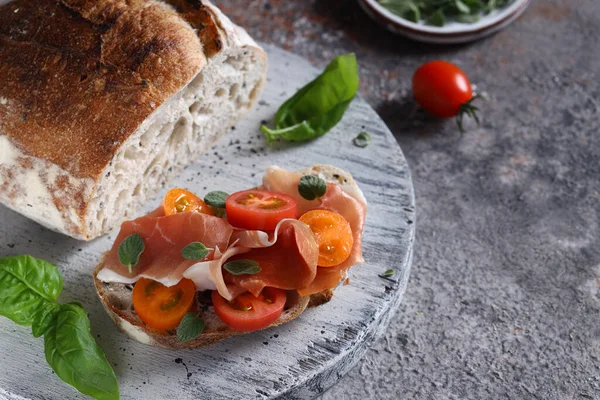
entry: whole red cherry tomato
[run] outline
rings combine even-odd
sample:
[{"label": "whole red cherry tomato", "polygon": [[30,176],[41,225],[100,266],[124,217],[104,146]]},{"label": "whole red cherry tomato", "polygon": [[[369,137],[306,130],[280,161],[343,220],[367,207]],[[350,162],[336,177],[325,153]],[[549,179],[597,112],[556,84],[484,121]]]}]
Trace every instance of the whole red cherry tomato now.
[{"label": "whole red cherry tomato", "polygon": [[456,116],[459,127],[462,132],[462,119],[464,114],[470,115],[479,123],[476,113],[479,109],[471,103],[474,99],[473,95],[472,86],[466,74],[457,66],[451,63],[437,60],[429,62],[421,66],[414,74],[412,83],[414,96],[423,109],[435,116],[441,118],[448,118]]}]

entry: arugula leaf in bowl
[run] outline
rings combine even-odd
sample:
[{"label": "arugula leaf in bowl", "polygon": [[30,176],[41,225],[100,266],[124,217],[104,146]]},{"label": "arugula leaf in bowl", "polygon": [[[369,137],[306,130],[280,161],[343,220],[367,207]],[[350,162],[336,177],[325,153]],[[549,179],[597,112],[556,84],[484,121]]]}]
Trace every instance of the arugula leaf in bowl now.
[{"label": "arugula leaf in bowl", "polygon": [[509,4],[514,0],[378,0],[376,1],[391,12],[403,18],[416,23],[422,21],[429,25],[438,26],[443,26],[450,20],[465,23],[473,23],[478,21],[482,15],[487,14],[496,9],[503,8]]}]

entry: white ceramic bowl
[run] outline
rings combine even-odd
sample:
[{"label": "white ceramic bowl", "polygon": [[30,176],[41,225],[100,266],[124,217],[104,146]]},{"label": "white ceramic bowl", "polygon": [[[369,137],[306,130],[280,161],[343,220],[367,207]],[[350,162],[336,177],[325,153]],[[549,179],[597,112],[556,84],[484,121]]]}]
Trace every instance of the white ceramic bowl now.
[{"label": "white ceramic bowl", "polygon": [[377,2],[377,0],[357,0],[369,16],[392,32],[406,36],[414,40],[431,43],[444,44],[463,43],[479,39],[501,30],[518,18],[526,9],[531,0],[516,0],[505,8],[493,11],[475,23],[469,23],[449,22],[441,27],[426,25],[422,22],[415,23],[395,15]]}]

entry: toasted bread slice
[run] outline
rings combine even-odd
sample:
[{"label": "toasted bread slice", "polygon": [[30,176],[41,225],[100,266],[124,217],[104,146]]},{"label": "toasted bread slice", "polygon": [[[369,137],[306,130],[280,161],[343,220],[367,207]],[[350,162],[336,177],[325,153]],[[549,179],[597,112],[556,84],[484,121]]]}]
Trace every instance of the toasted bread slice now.
[{"label": "toasted bread slice", "polygon": [[[106,311],[118,328],[132,338],[142,343],[172,349],[195,348],[215,343],[231,336],[242,334],[245,332],[235,331],[223,323],[216,314],[212,306],[202,302],[202,300],[198,295],[198,302],[201,317],[205,324],[205,329],[196,339],[186,342],[178,341],[175,330],[161,331],[153,329],[144,324],[135,311],[132,304],[132,286],[118,283],[105,283],[97,279],[97,274],[104,266],[105,255],[93,272],[94,282],[97,293]],[[288,297],[288,303],[281,316],[271,326],[277,326],[297,318],[306,308],[311,296],[292,298]]]},{"label": "toasted bread slice", "polygon": [[[186,342],[182,342],[177,339],[175,330],[161,331],[153,329],[144,324],[135,312],[132,303],[132,285],[117,283],[106,283],[97,279],[97,274],[104,267],[105,254],[93,273],[94,282],[97,293],[105,309],[117,327],[134,339],[145,344],[172,349],[195,348],[215,343],[229,337],[245,333],[231,329],[220,320],[209,301],[204,300],[199,293],[197,297],[198,305],[201,312],[201,317],[205,323],[205,329],[196,339]],[[277,326],[291,321],[301,315],[307,307],[315,307],[329,302],[333,297],[334,289],[328,289],[308,296],[300,296],[294,291],[288,291],[288,302],[281,316],[270,327]],[[340,185],[345,191],[360,201],[366,203],[364,196],[350,174],[336,167],[328,165],[316,165],[296,172],[305,175],[314,175],[319,176],[326,181]],[[345,279],[340,280],[340,285]]]}]

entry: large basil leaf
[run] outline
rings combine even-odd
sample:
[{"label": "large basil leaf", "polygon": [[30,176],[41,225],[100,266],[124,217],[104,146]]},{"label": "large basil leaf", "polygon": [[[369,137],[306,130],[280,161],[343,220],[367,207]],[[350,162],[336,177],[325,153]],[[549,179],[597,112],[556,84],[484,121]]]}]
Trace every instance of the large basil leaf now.
[{"label": "large basil leaf", "polygon": [[102,351],[95,341],[90,331],[90,322],[84,309],[75,304],[63,304],[57,314],[54,322],[46,332],[44,338],[46,360],[60,378],[67,383],[73,386],[82,393],[103,400],[119,399],[118,383],[115,374]]},{"label": "large basil leaf", "polygon": [[48,301],[55,302],[63,287],[63,279],[56,266],[45,261],[27,255],[0,258],[0,314],[21,325],[30,325],[39,309]]},{"label": "large basil leaf", "polygon": [[61,305],[57,303],[53,302],[45,302],[38,311],[35,315],[32,322],[32,333],[35,338],[39,337],[45,334],[46,331],[53,325],[55,318],[57,314],[61,309]]},{"label": "large basil leaf", "polygon": [[265,134],[269,144],[280,138],[290,141],[305,141],[324,135],[339,122],[358,90],[359,84],[358,68],[355,55],[350,53],[336,57],[327,67],[321,75],[301,89],[281,106],[277,113],[275,121],[276,129],[270,129],[263,125],[261,129]]}]

